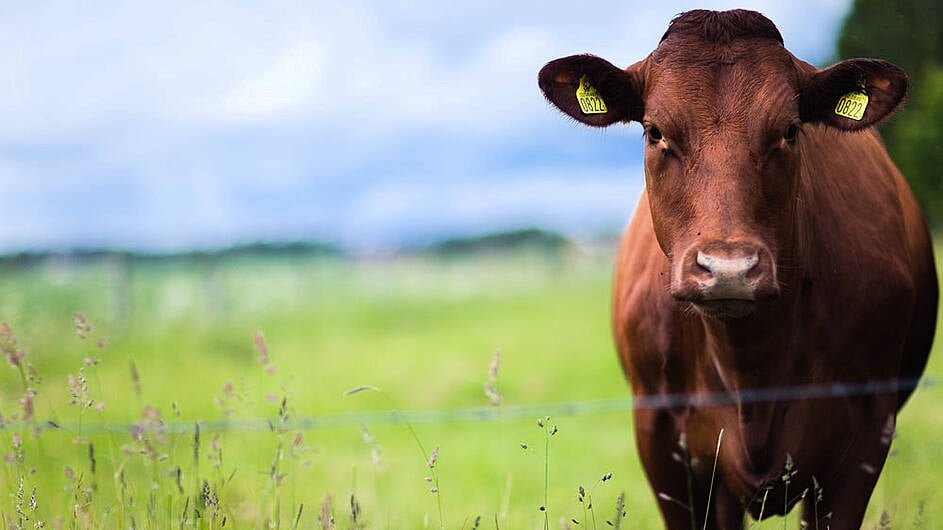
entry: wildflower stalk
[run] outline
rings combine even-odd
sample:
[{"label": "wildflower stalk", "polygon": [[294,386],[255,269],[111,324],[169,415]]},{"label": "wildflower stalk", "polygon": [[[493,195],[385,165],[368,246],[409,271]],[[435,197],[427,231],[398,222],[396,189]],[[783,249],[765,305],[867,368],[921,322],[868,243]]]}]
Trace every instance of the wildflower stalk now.
[{"label": "wildflower stalk", "polygon": [[715,457],[711,476],[710,487],[708,493],[707,504],[703,529],[706,530],[708,525],[708,519],[711,503],[713,487],[716,474],[717,461],[718,461],[721,444],[724,432],[723,427],[719,433],[715,453]]},{"label": "wildflower stalk", "polygon": [[687,445],[685,433],[682,432],[679,438],[678,445],[683,452],[683,465],[685,466],[687,481],[688,506],[691,528],[696,530],[696,518],[694,506],[693,483],[693,470],[694,464]]},{"label": "wildflower stalk", "polygon": [[549,472],[550,450],[550,438],[558,432],[557,425],[550,426],[550,416],[546,416],[544,419],[538,418],[537,423],[538,427],[544,430],[545,438],[544,480],[544,502],[539,509],[544,513],[544,529],[549,530],[550,526],[549,519],[548,492],[549,488]]},{"label": "wildflower stalk", "polygon": [[31,363],[25,360],[26,351],[19,347],[17,338],[10,327],[6,322],[1,322],[0,327],[0,349],[6,357],[9,364],[17,369],[23,390],[23,396],[19,401],[22,411],[22,418],[24,422],[31,422],[35,424],[34,415],[34,406],[35,390],[31,387],[31,383],[38,382],[39,379]]},{"label": "wildflower stalk", "polygon": [[[791,481],[796,472],[794,463],[791,455],[787,453],[783,474],[781,478],[784,484],[784,513],[788,513],[789,502],[788,489]],[[784,516],[783,520],[784,530],[786,527],[786,519]]]},{"label": "wildflower stalk", "polygon": [[622,520],[625,516],[625,493],[623,490],[617,498],[616,505],[615,516],[613,521],[607,521],[608,525],[612,527],[616,530],[620,530]]},{"label": "wildflower stalk", "polygon": [[550,441],[549,434],[545,438],[544,486],[544,526],[545,530],[549,530],[549,515],[547,506],[548,502],[549,476]]},{"label": "wildflower stalk", "polygon": [[370,385],[363,385],[344,392],[344,396],[348,396],[365,391],[373,391],[377,392],[384,397],[399,416],[408,429],[411,435],[424,459],[429,458],[427,464],[430,470],[430,478],[433,485],[430,491],[435,495],[438,513],[440,530],[445,530],[444,518],[436,464],[438,455],[438,447],[435,447],[432,453],[427,452],[423,443],[411,423],[393,398],[384,392],[380,388]]},{"label": "wildflower stalk", "polygon": [[[595,513],[593,509],[593,496],[595,491],[600,484],[611,480],[613,473],[607,472],[593,484],[588,493],[583,486],[579,486],[578,491],[578,500],[583,506],[583,518],[584,524],[591,519],[593,529],[597,528]],[[607,521],[610,526],[614,523]]]}]

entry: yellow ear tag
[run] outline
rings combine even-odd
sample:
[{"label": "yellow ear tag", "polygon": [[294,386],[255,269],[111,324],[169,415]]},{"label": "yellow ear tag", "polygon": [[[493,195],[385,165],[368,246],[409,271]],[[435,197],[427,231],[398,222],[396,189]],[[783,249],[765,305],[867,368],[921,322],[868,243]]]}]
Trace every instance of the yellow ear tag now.
[{"label": "yellow ear tag", "polygon": [[585,75],[581,77],[579,86],[576,92],[576,96],[582,111],[585,114],[599,114],[606,113],[608,110],[604,101],[596,89],[591,86]]},{"label": "yellow ear tag", "polygon": [[857,121],[861,120],[868,104],[869,98],[865,91],[863,85],[860,90],[843,95],[838,101],[834,111],[837,115],[849,118]]}]

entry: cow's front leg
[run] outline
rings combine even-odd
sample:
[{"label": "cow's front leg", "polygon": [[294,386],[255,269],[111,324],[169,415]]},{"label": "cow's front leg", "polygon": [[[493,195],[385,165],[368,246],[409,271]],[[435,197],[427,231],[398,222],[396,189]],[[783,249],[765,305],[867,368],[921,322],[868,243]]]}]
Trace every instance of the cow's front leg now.
[{"label": "cow's front leg", "polygon": [[667,530],[688,530],[692,528],[702,529],[707,518],[707,528],[715,530],[738,530],[742,528],[744,512],[739,500],[732,495],[723,484],[720,476],[716,476],[711,490],[711,471],[712,455],[694,455],[684,439],[675,419],[666,409],[650,409],[635,411],[635,429],[640,458],[654,493]]},{"label": "cow's front leg", "polygon": [[895,418],[894,413],[888,413],[883,421],[876,420],[858,430],[840,469],[831,474],[831,479],[821,483],[819,491],[809,491],[803,504],[803,528],[826,530],[856,530],[860,528],[870,498],[886,460],[894,432]]}]

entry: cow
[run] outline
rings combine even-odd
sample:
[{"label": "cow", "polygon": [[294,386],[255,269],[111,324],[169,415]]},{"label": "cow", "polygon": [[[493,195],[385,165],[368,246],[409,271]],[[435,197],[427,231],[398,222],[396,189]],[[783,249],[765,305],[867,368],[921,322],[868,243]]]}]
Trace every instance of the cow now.
[{"label": "cow", "polygon": [[551,61],[539,72],[539,86],[550,103],[574,120],[596,128],[635,121],[643,125],[645,187],[620,243],[613,285],[612,319],[616,346],[633,393],[635,438],[640,459],[667,529],[742,529],[746,513],[756,519],[788,513],[799,503],[804,528],[859,529],[894,433],[896,416],[925,368],[935,329],[938,293],[931,238],[916,199],[872,126],[887,118],[902,104],[908,90],[908,75],[892,63],[875,59],[850,59],[821,70],[789,53],[775,24],[757,12],[694,10],[675,16],[653,53],[623,70],[594,55],[575,55]]}]

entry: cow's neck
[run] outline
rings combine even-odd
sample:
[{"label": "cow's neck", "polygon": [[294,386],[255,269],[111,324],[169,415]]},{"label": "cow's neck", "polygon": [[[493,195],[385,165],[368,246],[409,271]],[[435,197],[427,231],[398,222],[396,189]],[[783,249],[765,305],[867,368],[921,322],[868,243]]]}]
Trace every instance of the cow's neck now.
[{"label": "cow's neck", "polygon": [[780,380],[795,368],[789,364],[796,357],[785,354],[793,345],[795,333],[795,316],[787,309],[795,306],[782,300],[773,306],[746,318],[724,321],[702,317],[708,344],[706,351],[711,366],[723,373],[719,374],[732,389],[766,387]]},{"label": "cow's neck", "polygon": [[772,438],[775,426],[782,418],[787,408],[780,402],[769,401],[763,393],[781,386],[787,381],[802,380],[796,376],[802,367],[795,364],[800,357],[791,353],[795,348],[796,317],[789,308],[796,307],[794,300],[779,300],[765,311],[744,319],[724,321],[703,318],[707,339],[706,358],[699,361],[703,369],[713,373],[735,404],[738,421],[736,438],[749,469],[760,475],[779,465],[777,452],[773,447],[776,442]]}]

